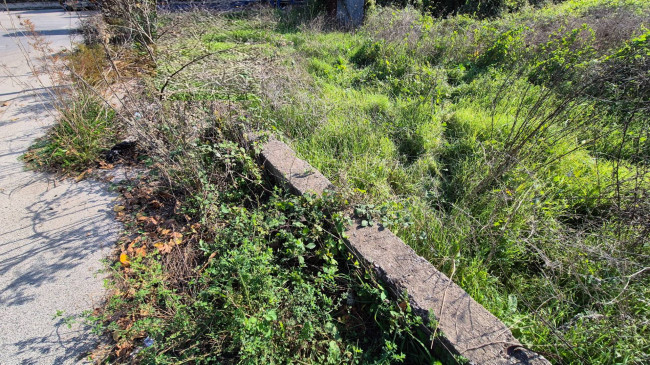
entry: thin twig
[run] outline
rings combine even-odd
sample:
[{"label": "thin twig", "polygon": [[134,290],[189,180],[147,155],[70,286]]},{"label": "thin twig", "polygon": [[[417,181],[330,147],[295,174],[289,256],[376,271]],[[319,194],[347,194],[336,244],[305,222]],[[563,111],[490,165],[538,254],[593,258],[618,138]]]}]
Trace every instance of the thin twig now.
[{"label": "thin twig", "polygon": [[213,55],[231,50],[237,47],[232,47],[230,48],[205,54],[196,58],[185,64],[166,78],[165,82],[159,91],[161,101],[163,98],[164,94],[163,94],[165,89],[168,85],[172,78],[179,73],[189,66],[206,58]]}]

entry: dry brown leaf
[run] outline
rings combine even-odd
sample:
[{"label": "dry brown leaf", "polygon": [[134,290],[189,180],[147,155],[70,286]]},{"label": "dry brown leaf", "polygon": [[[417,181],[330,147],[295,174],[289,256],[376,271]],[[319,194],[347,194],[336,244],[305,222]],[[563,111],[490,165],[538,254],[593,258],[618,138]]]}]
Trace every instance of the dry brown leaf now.
[{"label": "dry brown leaf", "polygon": [[123,341],[123,342],[118,343],[116,347],[116,354],[117,356],[122,357],[128,355],[133,347],[133,345],[127,341]]},{"label": "dry brown leaf", "polygon": [[157,209],[159,209],[163,207],[164,205],[160,202],[158,200],[154,200],[149,203],[149,204],[152,208]]},{"label": "dry brown leaf", "polygon": [[172,249],[172,246],[173,245],[160,243],[156,246],[159,250],[160,253],[165,254],[170,253]]},{"label": "dry brown leaf", "polygon": [[102,169],[110,169],[114,168],[114,165],[106,162],[104,161],[99,161],[99,168]]},{"label": "dry brown leaf", "polygon": [[181,244],[183,236],[182,233],[176,232],[172,232],[170,236],[171,236],[171,238],[169,242],[170,245],[177,244]]},{"label": "dry brown leaf", "polygon": [[402,302],[398,304],[399,308],[403,311],[405,311],[407,309],[408,303],[406,301],[402,301]]},{"label": "dry brown leaf", "polygon": [[136,248],[134,252],[135,256],[141,257],[145,257],[146,255],[146,248],[143,246]]}]

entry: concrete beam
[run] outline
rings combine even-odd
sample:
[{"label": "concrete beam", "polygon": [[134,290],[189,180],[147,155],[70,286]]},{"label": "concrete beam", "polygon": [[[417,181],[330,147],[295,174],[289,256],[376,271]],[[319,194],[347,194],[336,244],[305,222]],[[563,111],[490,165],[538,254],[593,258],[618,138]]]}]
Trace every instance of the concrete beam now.
[{"label": "concrete beam", "polygon": [[[454,354],[462,356],[474,364],[528,364],[535,365],[550,364],[545,358],[525,348],[516,340],[507,326],[473,299],[462,289],[425,259],[417,255],[415,251],[389,230],[381,226],[365,227],[355,225],[347,227],[345,234],[350,246],[359,259],[374,269],[396,296],[406,292],[413,310],[424,319],[425,323],[435,320],[438,327],[430,330],[438,331],[442,336],[440,340]],[[335,189],[330,181],[305,161],[298,158],[290,147],[276,139],[272,138],[262,146],[261,159],[265,168],[282,184],[298,195],[309,193],[320,195],[326,190]]]},{"label": "concrete beam", "polygon": [[295,194],[302,196],[307,193],[320,195],[326,190],[334,190],[334,187],[327,178],[305,161],[298,158],[290,147],[284,143],[271,137],[263,146],[261,156],[264,167],[283,185]]}]

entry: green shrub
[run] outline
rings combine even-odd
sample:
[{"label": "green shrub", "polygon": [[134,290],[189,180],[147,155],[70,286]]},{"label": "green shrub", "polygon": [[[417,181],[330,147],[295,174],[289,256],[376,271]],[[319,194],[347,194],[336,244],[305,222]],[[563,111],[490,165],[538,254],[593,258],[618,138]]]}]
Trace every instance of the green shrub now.
[{"label": "green shrub", "polygon": [[[396,303],[388,301],[388,293],[377,284],[371,272],[361,266],[347,250],[341,236],[346,221],[338,211],[343,206],[340,198],[328,194],[321,199],[308,196],[296,198],[278,189],[269,190],[252,156],[237,144],[214,137],[189,144],[176,158],[190,157],[198,162],[191,166],[187,163],[169,166],[176,173],[166,173],[172,180],[172,189],[187,191],[175,221],[190,220],[183,229],[185,255],[173,250],[173,255],[160,248],[144,226],[140,228],[140,237],[129,246],[148,254],[131,256],[128,268],[118,263],[113,269],[117,289],[102,314],[91,317],[101,331],[111,330],[117,346],[110,361],[130,361],[130,350],[141,347],[134,356],[140,363],[175,363],[185,361],[196,363],[283,363],[294,362],[326,364],[351,363],[391,363],[406,360],[415,363],[432,363],[432,358],[417,328],[423,321],[412,312],[405,298]],[[185,269],[178,267],[189,255],[196,256],[195,266]],[[172,278],[180,272],[188,275],[183,286],[174,286]],[[146,336],[153,342],[151,346],[142,348],[139,343]],[[179,172],[178,166],[192,167]]]}]

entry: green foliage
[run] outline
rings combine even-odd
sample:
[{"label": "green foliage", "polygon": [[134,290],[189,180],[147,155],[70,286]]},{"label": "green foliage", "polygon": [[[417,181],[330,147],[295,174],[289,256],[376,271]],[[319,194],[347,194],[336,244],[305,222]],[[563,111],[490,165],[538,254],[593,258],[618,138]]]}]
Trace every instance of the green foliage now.
[{"label": "green foliage", "polygon": [[[384,223],[510,327],[521,342],[560,363],[643,363],[648,361],[647,294],[647,276],[639,275],[628,281],[629,276],[648,265],[647,205],[650,180],[647,174],[648,120],[643,102],[647,102],[647,31],[638,15],[649,8],[639,1],[616,2],[579,0],[484,19],[463,15],[434,20],[410,8],[402,10],[378,7],[355,34],[302,25],[292,28],[276,27],[277,18],[266,18],[270,41],[242,51],[250,55],[267,54],[273,71],[251,76],[260,81],[244,91],[260,98],[239,103],[252,124],[277,131],[289,138],[295,149],[342,189],[351,202],[365,202],[355,206],[355,214],[363,226]],[[619,11],[635,23],[615,39],[604,40],[607,20]],[[260,26],[258,18],[246,25],[228,20],[213,27],[215,33]],[[307,250],[303,240],[284,249],[296,256]],[[234,35],[219,39],[242,46],[241,40]],[[196,73],[206,84],[215,85],[205,74]],[[217,67],[218,72],[233,69],[226,65]]]},{"label": "green foliage", "polygon": [[480,54],[476,61],[476,65],[480,67],[487,67],[493,65],[509,65],[516,64],[518,60],[523,56],[518,53],[521,53],[524,46],[524,41],[523,34],[525,29],[521,26],[516,28],[510,29],[498,35],[498,36],[492,45],[484,52]]},{"label": "green foliage", "polygon": [[[269,188],[251,152],[226,138],[230,134],[229,125],[215,119],[190,141],[186,141],[183,128],[170,122],[170,117],[164,125],[157,125],[160,141],[175,147],[171,156],[150,156],[157,161],[159,177],[171,183],[170,190],[183,197],[174,207],[176,214],[166,221],[185,222],[183,248],[170,253],[151,238],[151,227],[135,227],[140,236],[128,246],[147,254],[129,256],[129,264],[117,263],[113,268],[115,291],[103,312],[90,317],[100,332],[110,332],[116,344],[110,361],[121,362],[131,361],[130,355],[139,363],[245,363],[384,364],[408,361],[412,363],[432,363],[432,357],[424,343],[430,339],[417,329],[423,320],[413,313],[405,296],[396,304],[370,271],[357,262],[345,246],[342,235],[346,220],[339,211],[343,208],[342,198],[334,195],[294,197],[279,188]],[[142,346],[145,338],[152,342],[152,346]],[[197,258],[190,266],[188,256]],[[132,212],[142,218],[143,212]]]},{"label": "green foliage", "polygon": [[581,27],[566,31],[562,28],[558,29],[555,33],[551,35],[551,40],[541,46],[538,55],[538,60],[530,72],[529,79],[534,83],[542,83],[557,82],[558,79],[565,79],[568,83],[571,78],[568,73],[578,73],[586,71],[586,65],[581,64],[594,58],[595,51],[592,45],[595,39],[595,34],[585,23]]},{"label": "green foliage", "polygon": [[91,96],[82,96],[64,109],[57,124],[50,130],[47,136],[36,142],[24,156],[26,161],[38,168],[54,169],[67,173],[79,172],[93,166],[101,157],[102,153],[112,146],[116,138],[116,133],[113,125],[114,111],[105,107],[102,103]]}]

